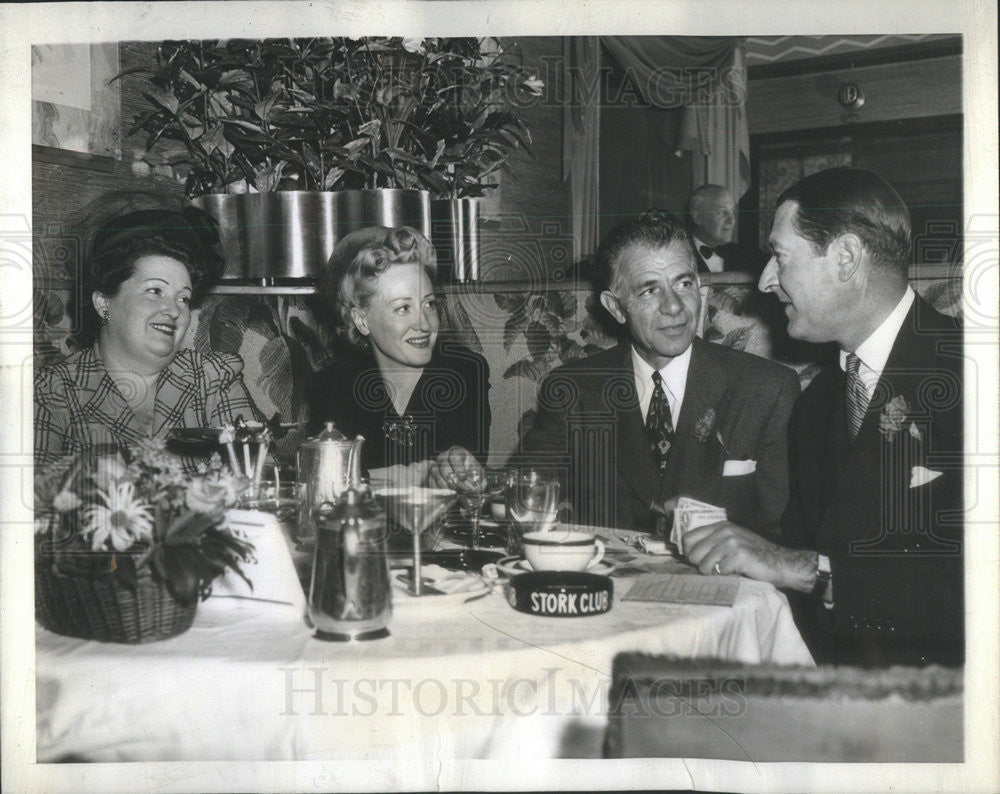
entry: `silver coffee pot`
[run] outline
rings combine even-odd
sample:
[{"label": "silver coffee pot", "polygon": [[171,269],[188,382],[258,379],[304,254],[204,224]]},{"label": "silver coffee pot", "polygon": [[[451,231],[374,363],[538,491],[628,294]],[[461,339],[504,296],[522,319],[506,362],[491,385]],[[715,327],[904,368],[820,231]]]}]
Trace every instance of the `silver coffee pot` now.
[{"label": "silver coffee pot", "polygon": [[316,530],[313,514],[317,506],[327,502],[335,502],[350,485],[358,483],[360,479],[361,448],[365,438],[359,435],[354,439],[348,439],[335,427],[333,422],[326,422],[323,430],[316,436],[308,439],[300,446],[297,456],[298,481],[303,484],[296,540],[301,543],[309,543],[316,537]]},{"label": "silver coffee pot", "polygon": [[318,639],[338,641],[375,639],[388,636],[388,624],[392,613],[390,575],[386,538],[386,521],[384,513],[366,487],[348,487],[337,503],[325,503],[315,510],[317,533],[309,598],[309,615]]}]

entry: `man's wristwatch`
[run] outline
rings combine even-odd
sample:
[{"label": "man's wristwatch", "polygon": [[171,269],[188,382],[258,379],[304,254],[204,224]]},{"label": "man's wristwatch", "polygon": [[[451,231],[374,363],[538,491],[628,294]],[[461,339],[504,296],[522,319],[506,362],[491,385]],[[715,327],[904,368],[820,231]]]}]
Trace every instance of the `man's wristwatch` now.
[{"label": "man's wristwatch", "polygon": [[817,564],[816,579],[810,595],[818,600],[822,600],[826,594],[832,579],[832,571],[829,558],[822,554],[818,554],[817,559]]}]

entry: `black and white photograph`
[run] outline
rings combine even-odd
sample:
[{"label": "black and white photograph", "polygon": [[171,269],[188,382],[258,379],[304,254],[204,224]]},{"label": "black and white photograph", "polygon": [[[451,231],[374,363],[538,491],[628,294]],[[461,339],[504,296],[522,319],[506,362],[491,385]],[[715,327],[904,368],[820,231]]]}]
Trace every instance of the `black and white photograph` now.
[{"label": "black and white photograph", "polygon": [[0,140],[5,189],[0,210],[0,346],[3,398],[0,530],[3,792],[588,790],[977,792],[999,790],[1000,538],[997,346],[1000,329],[996,2],[945,7],[931,2],[571,2],[453,0],[0,4]]}]

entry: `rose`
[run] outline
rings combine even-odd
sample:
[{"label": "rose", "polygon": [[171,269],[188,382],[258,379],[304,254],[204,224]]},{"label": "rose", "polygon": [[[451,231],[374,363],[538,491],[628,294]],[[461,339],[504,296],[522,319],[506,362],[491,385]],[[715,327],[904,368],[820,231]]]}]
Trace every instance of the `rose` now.
[{"label": "rose", "polygon": [[904,427],[909,409],[906,399],[901,395],[897,395],[885,405],[879,420],[879,431],[891,442],[896,434]]},{"label": "rose", "polygon": [[228,502],[234,501],[234,489],[224,482],[207,480],[202,478],[195,478],[191,482],[187,490],[185,501],[188,508],[195,512],[212,513],[220,510],[224,510]]},{"label": "rose", "polygon": [[58,512],[67,512],[80,507],[82,503],[79,497],[74,493],[67,490],[62,490],[53,499],[52,505]]},{"label": "rose", "polygon": [[127,476],[127,466],[119,453],[112,455],[103,455],[98,458],[96,464],[95,484],[99,490],[108,491]]}]

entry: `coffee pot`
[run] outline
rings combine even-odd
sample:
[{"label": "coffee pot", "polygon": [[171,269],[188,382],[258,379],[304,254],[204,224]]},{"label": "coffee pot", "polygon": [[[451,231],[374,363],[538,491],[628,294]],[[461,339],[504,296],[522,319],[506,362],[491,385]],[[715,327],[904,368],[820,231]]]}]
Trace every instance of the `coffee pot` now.
[{"label": "coffee pot", "polygon": [[348,439],[336,429],[333,422],[326,422],[323,430],[316,436],[308,439],[300,446],[297,457],[298,481],[303,484],[296,541],[310,543],[316,535],[313,513],[316,507],[326,502],[335,502],[348,487],[359,482],[361,451],[364,438],[360,435],[353,439]]},{"label": "coffee pot", "polygon": [[338,641],[375,639],[388,636],[388,623],[392,613],[389,563],[387,554],[385,514],[365,486],[350,486],[337,503],[325,502],[314,511],[317,534],[309,599],[309,615],[318,639]]}]

